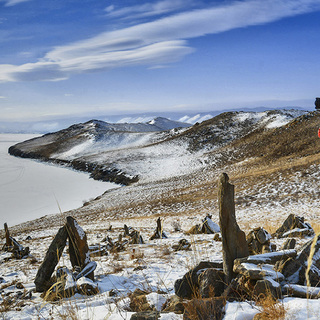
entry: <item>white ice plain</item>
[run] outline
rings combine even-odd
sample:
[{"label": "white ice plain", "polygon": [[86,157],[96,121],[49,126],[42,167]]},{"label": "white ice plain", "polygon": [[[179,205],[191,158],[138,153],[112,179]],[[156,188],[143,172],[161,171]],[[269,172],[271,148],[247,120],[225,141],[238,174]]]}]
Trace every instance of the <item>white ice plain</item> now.
[{"label": "white ice plain", "polygon": [[59,205],[62,212],[77,208],[82,206],[83,202],[102,194],[107,190],[119,186],[112,183],[102,182],[89,179],[89,175],[84,173],[80,173],[73,170],[42,163],[33,160],[17,158],[9,155],[7,151],[10,146],[33,137],[32,135],[18,134],[0,134],[0,226],[5,222],[9,225],[14,225],[41,217],[50,214],[59,213]]}]

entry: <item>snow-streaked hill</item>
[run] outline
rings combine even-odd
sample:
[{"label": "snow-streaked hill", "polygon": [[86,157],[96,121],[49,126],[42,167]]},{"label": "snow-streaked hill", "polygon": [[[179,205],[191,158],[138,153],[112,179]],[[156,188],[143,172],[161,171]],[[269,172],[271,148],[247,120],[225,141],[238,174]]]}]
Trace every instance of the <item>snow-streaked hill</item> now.
[{"label": "snow-streaked hill", "polygon": [[[263,112],[227,112],[190,127],[186,124],[162,118],[157,118],[146,123],[133,123],[111,124],[96,120],[74,125],[66,129],[18,144],[10,148],[10,153],[17,155],[45,160],[52,160],[69,164],[78,169],[91,172],[99,166],[99,170],[107,173],[103,178],[108,181],[108,172],[115,170],[135,179],[152,180],[173,177],[190,173],[200,168],[206,163],[208,156],[205,154],[243,137],[258,130],[270,130],[283,125],[298,116],[307,112],[296,110],[274,110]],[[111,181],[122,182],[115,180],[112,174]],[[96,175],[100,180],[102,175]]]}]

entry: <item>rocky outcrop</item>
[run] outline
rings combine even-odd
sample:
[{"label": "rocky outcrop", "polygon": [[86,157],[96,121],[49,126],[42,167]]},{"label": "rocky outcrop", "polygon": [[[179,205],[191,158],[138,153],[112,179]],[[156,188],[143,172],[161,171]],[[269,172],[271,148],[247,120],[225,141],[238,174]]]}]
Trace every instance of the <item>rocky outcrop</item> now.
[{"label": "rocky outcrop", "polygon": [[235,259],[245,257],[249,255],[249,253],[245,234],[239,227],[236,220],[235,214],[234,191],[234,186],[228,182],[230,177],[224,172],[220,177],[219,182],[218,200],[219,202],[219,218],[222,237],[223,255],[223,268],[226,278],[226,283],[229,283],[234,277],[233,264]]}]

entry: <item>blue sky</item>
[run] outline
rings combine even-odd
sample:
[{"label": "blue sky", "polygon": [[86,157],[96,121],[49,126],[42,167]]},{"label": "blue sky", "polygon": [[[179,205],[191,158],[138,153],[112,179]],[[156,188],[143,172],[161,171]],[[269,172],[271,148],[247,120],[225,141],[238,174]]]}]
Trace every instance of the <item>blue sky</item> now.
[{"label": "blue sky", "polygon": [[320,95],[320,0],[245,0],[241,1],[167,0],[152,1],[134,0],[51,0],[0,0],[0,101],[2,121],[14,121],[45,120],[63,117],[101,115],[164,111],[208,111],[221,109],[264,106],[271,107],[298,106],[313,109],[315,97]]}]

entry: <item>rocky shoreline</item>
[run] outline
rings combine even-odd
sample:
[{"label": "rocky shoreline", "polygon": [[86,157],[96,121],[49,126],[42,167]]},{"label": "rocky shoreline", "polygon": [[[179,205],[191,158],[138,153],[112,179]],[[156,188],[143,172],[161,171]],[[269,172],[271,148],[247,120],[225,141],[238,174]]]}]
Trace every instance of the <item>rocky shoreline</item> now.
[{"label": "rocky shoreline", "polygon": [[48,158],[42,155],[35,152],[29,151],[23,151],[16,146],[18,145],[14,145],[8,149],[8,153],[11,155],[22,158],[26,158],[38,160],[43,162],[47,162],[72,168],[78,171],[90,173],[90,178],[96,180],[108,182],[113,182],[117,184],[124,185],[129,185],[138,181],[139,179],[138,175],[132,176],[129,175],[116,168],[111,168],[100,164],[85,162],[77,159],[69,161],[60,159]]}]

